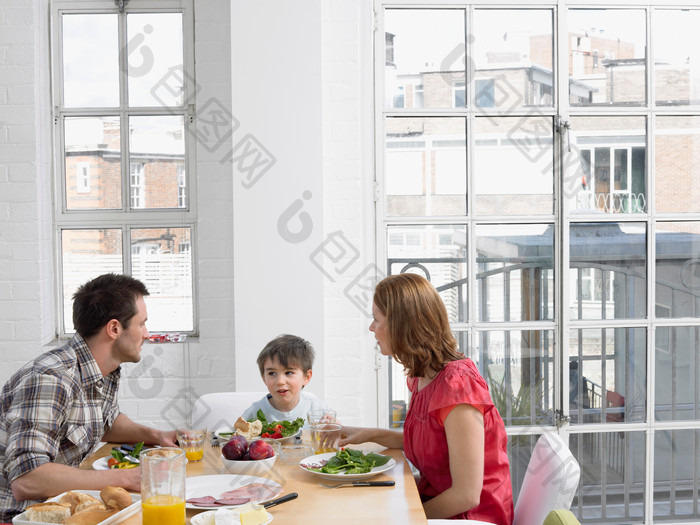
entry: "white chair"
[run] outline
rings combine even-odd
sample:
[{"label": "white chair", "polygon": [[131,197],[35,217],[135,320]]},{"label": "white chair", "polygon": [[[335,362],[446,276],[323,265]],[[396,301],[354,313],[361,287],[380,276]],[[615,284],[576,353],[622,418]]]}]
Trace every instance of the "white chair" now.
[{"label": "white chair", "polygon": [[193,427],[201,427],[206,426],[209,430],[213,432],[220,428],[225,427],[232,428],[234,423],[251,404],[265,396],[267,392],[222,392],[205,394],[201,396],[194,402],[192,410],[192,423]]},{"label": "white chair", "polygon": [[514,518],[513,525],[541,525],[552,510],[559,509],[569,509],[579,483],[580,475],[580,466],[561,437],[557,434],[552,432],[546,432],[538,440],[533,450],[514,510]]}]

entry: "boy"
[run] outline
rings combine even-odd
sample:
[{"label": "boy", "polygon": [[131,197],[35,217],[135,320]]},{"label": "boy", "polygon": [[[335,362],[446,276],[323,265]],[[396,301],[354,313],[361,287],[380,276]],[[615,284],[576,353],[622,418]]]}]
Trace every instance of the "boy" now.
[{"label": "boy", "polygon": [[315,354],[311,344],[307,341],[297,336],[291,335],[281,335],[268,343],[258,355],[257,362],[262,378],[270,394],[256,402],[243,412],[242,417],[247,420],[256,418],[258,410],[262,410],[268,421],[292,421],[300,417],[306,421],[308,411],[328,408],[324,402],[320,400],[312,393],[303,391],[304,386],[309,382],[312,376],[312,367]]}]

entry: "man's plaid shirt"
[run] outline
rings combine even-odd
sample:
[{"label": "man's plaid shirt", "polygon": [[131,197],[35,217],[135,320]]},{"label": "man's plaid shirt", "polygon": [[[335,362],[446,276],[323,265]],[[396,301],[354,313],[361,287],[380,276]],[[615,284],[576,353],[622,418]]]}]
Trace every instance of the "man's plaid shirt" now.
[{"label": "man's plaid shirt", "polygon": [[10,522],[13,516],[23,511],[32,501],[19,502],[14,499],[10,486],[12,481],[45,463],[52,462],[77,467],[90,453],[113,423],[119,413],[117,395],[120,376],[120,368],[104,377],[81,335],[76,334],[66,345],[41,355],[14,374],[3,388],[0,400],[0,494],[0,522]]}]

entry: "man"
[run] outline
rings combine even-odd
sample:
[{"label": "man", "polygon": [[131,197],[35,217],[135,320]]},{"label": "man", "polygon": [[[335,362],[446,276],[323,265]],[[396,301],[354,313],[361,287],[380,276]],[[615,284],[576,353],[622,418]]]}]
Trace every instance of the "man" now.
[{"label": "man", "polygon": [[142,442],[166,446],[175,446],[175,431],[165,432],[135,423],[119,411],[117,396],[121,363],[140,361],[142,344],[149,336],[146,326],[147,314],[144,298],[149,294],[144,284],[128,275],[104,274],[82,285],[73,296],[73,322],[77,333],[65,346],[41,355],[14,374],[1,390],[0,407],[0,522],[8,522],[36,500],[43,500],[71,489],[88,489],[99,490],[108,485],[120,486],[133,491],[140,491],[140,468],[99,471],[77,469],[99,441],[130,443]]}]

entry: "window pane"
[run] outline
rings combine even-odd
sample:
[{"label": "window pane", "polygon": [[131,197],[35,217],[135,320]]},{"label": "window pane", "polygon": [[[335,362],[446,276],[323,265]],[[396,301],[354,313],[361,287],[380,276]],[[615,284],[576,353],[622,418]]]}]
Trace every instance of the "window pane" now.
[{"label": "window pane", "polygon": [[385,35],[386,49],[385,72],[385,108],[441,108],[464,107],[465,63],[465,15],[462,9],[386,9],[385,14]]},{"label": "window pane", "polygon": [[184,170],[185,149],[183,116],[149,116],[147,117],[130,117],[130,207],[135,208],[176,208],[183,207],[185,200],[178,198],[181,191],[180,183],[187,179],[178,178],[178,173]]},{"label": "window pane", "polygon": [[120,229],[91,229],[69,230],[61,230],[62,269],[63,295],[64,331],[70,332],[74,331],[72,320],[72,296],[79,286],[95,277],[107,273],[116,273],[120,274],[124,272],[122,260],[122,234]]},{"label": "window pane", "polygon": [[121,205],[121,165],[120,126],[118,117],[82,117],[80,118],[66,118],[64,124],[65,134],[65,176],[66,206],[68,210],[81,209],[119,209]]},{"label": "window pane", "polygon": [[565,192],[573,209],[589,211],[593,213],[647,213],[646,150],[646,120],[642,117],[593,117],[588,116],[570,118],[571,130],[569,137],[573,152],[567,156]]},{"label": "window pane", "polygon": [[700,212],[700,116],[679,116],[660,116],[656,118],[655,149],[655,202],[657,211],[674,213],[683,212]]},{"label": "window pane", "polygon": [[553,45],[552,14],[551,10],[533,10],[477,9],[474,15],[474,64],[475,70],[474,103],[477,108],[494,108],[500,110],[513,110],[524,107],[553,106]]},{"label": "window pane", "polygon": [[570,271],[571,295],[570,314],[573,319],[601,319],[646,318],[646,226],[642,223],[572,223],[570,231]]},{"label": "window pane", "polygon": [[642,523],[644,519],[646,470],[645,432],[605,432],[574,434],[570,435],[569,446],[581,468],[581,479],[577,493],[572,503],[571,510],[582,523],[611,523]]},{"label": "window pane", "polygon": [[655,409],[655,419],[659,421],[680,420],[696,420],[700,418],[700,327],[695,326],[676,327],[660,326],[656,328],[655,345],[656,380]]},{"label": "window pane", "polygon": [[700,25],[700,10],[657,10],[653,11],[652,26],[654,37],[652,42],[655,70],[655,96],[657,105],[677,105],[700,104],[700,35],[697,30]]},{"label": "window pane", "polygon": [[697,452],[700,448],[700,430],[657,430],[654,435],[654,500],[653,504],[654,522],[668,521],[683,522],[691,520],[696,523],[700,517],[697,502],[700,496],[697,480],[697,474],[700,469]]},{"label": "window pane", "polygon": [[592,329],[578,329],[570,331],[569,350],[569,408],[572,423],[612,423],[645,421],[646,399],[646,332],[645,328],[616,328]]},{"label": "window pane", "polygon": [[529,225],[481,225],[476,228],[477,315],[479,321],[520,321],[551,320],[554,316],[553,231],[552,225],[540,224]]},{"label": "window pane", "polygon": [[476,118],[475,132],[474,166],[476,201],[476,213],[483,215],[537,215],[553,213],[553,126],[551,117],[495,118]]},{"label": "window pane", "polygon": [[411,226],[404,225],[388,227],[388,258],[387,265],[389,274],[395,274],[411,272],[423,275],[436,287],[446,306],[450,322],[465,322],[467,318],[467,250],[466,227],[461,225]]},{"label": "window pane", "polygon": [[185,227],[181,228],[165,227],[164,228],[132,229],[130,242],[132,267],[131,274],[146,284],[150,294],[147,301],[149,318],[148,327],[150,331],[191,331],[193,326],[192,266],[191,237],[190,228]]},{"label": "window pane", "polygon": [[182,14],[178,13],[145,13],[127,15],[128,75],[129,107],[157,106],[162,107],[179,106],[183,104],[185,84],[183,65],[183,39]]},{"label": "window pane", "polygon": [[461,117],[446,118],[386,118],[385,183],[387,199],[387,214],[394,216],[431,216],[462,215],[466,214],[466,120]]},{"label": "window pane", "polygon": [[119,103],[119,91],[118,22],[116,14],[64,14],[62,20],[63,38],[62,42],[63,62],[63,102],[65,107],[117,107]]},{"label": "window pane", "polygon": [[473,359],[489,384],[489,388],[493,402],[507,426],[518,425],[553,424],[554,418],[553,390],[554,386],[554,343],[553,330],[514,330],[512,331],[484,331],[477,334],[478,342]]},{"label": "window pane", "polygon": [[569,86],[570,102],[573,106],[604,105],[636,106],[646,104],[646,27],[644,11],[639,9],[571,9],[568,13],[569,67],[570,81]]},{"label": "window pane", "polygon": [[656,316],[665,318],[700,317],[700,260],[697,256],[700,252],[700,222],[658,222],[656,232]]}]

